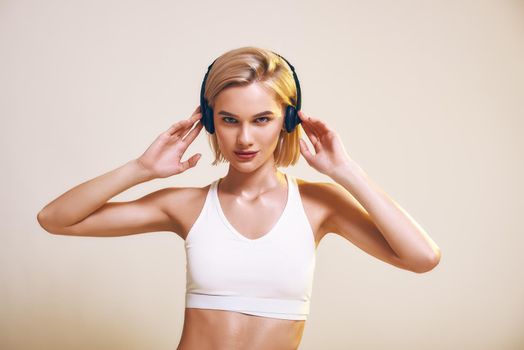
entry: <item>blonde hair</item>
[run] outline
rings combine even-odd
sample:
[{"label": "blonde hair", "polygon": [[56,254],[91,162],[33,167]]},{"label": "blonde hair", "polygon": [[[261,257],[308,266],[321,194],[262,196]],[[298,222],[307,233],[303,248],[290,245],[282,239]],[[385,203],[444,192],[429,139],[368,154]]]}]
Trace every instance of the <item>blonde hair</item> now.
[{"label": "blonde hair", "polygon": [[[209,72],[204,89],[204,97],[211,108],[215,109],[215,99],[221,91],[229,87],[240,86],[245,86],[255,82],[259,83],[267,89],[274,92],[276,102],[282,107],[286,105],[297,106],[297,93],[292,71],[286,62],[276,54],[266,49],[250,46],[230,50],[223,54],[215,60]],[[280,131],[278,143],[273,153],[276,167],[285,167],[296,164],[300,157],[300,151],[299,140],[302,134],[302,128],[299,123],[290,134],[284,129]],[[212,165],[216,165],[221,162],[227,162],[220,150],[215,132],[212,134],[208,133],[210,145],[215,155]]]}]

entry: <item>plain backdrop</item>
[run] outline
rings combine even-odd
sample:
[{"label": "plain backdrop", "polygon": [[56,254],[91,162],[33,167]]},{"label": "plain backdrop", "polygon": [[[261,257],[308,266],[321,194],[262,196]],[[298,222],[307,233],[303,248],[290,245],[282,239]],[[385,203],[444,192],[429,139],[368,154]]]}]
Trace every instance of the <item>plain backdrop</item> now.
[{"label": "plain backdrop", "polygon": [[[442,250],[441,264],[427,274],[418,274],[396,268],[372,257],[336,234],[328,234],[319,246],[311,308],[300,349],[428,349],[486,349],[515,350],[524,348],[523,203],[524,2],[520,1],[237,1],[4,1],[0,1],[1,220],[0,225],[0,348],[5,350],[126,349],[175,349],[181,336],[185,289],[185,253],[182,239],[169,231],[108,238],[53,236],[40,227],[35,216],[47,203],[74,186],[109,171],[138,156],[170,125],[189,116],[198,104],[201,82],[209,64],[225,51],[242,46],[258,46],[279,52],[293,64],[301,82],[304,112],[325,120],[340,136],[350,156],[423,227]],[[227,165],[212,167],[212,153],[203,131],[182,158],[202,152],[198,166],[180,175],[140,184],[114,197],[114,201],[132,200],[157,189],[172,186],[205,186],[227,172]],[[333,181],[301,160],[296,166],[279,169],[309,181]]]}]

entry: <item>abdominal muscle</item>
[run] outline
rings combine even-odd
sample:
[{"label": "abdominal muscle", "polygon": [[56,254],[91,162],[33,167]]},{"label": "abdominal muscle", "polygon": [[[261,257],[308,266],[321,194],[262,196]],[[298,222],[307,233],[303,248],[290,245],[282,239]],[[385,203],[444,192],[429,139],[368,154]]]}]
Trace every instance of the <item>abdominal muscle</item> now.
[{"label": "abdominal muscle", "polygon": [[245,314],[238,312],[222,310],[191,308],[185,308],[183,331],[177,350],[227,350],[238,350],[242,349],[259,350],[293,350],[297,349],[303,334],[305,324],[305,320],[292,320],[272,318]]}]

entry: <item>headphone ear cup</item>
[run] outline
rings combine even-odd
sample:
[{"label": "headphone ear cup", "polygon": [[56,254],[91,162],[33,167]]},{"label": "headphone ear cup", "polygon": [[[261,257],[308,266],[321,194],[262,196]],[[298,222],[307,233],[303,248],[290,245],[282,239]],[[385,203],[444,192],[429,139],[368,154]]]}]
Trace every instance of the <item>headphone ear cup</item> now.
[{"label": "headphone ear cup", "polygon": [[295,107],[291,105],[287,105],[286,109],[285,120],[284,122],[285,124],[286,131],[290,134],[301,121],[299,117],[298,116],[297,111]]},{"label": "headphone ear cup", "polygon": [[211,134],[214,134],[215,131],[213,119],[213,109],[206,103],[204,106],[204,111],[202,115],[201,122],[204,126],[207,131]]}]

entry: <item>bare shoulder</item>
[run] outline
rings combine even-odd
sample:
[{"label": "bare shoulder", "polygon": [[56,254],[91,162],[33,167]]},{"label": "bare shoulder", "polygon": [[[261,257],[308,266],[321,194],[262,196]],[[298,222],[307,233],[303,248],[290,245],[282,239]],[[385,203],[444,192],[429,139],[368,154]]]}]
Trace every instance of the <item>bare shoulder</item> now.
[{"label": "bare shoulder", "polygon": [[163,194],[160,203],[162,209],[172,219],[173,232],[180,236],[183,240],[184,239],[203,207],[205,202],[206,196],[210,186],[210,184],[202,187],[170,187],[162,190]]},{"label": "bare shoulder", "polygon": [[333,185],[326,182],[312,182],[296,177],[298,187],[305,211],[316,237],[317,246],[321,240],[328,232],[325,224],[329,213],[328,199],[329,195],[328,189]]}]

